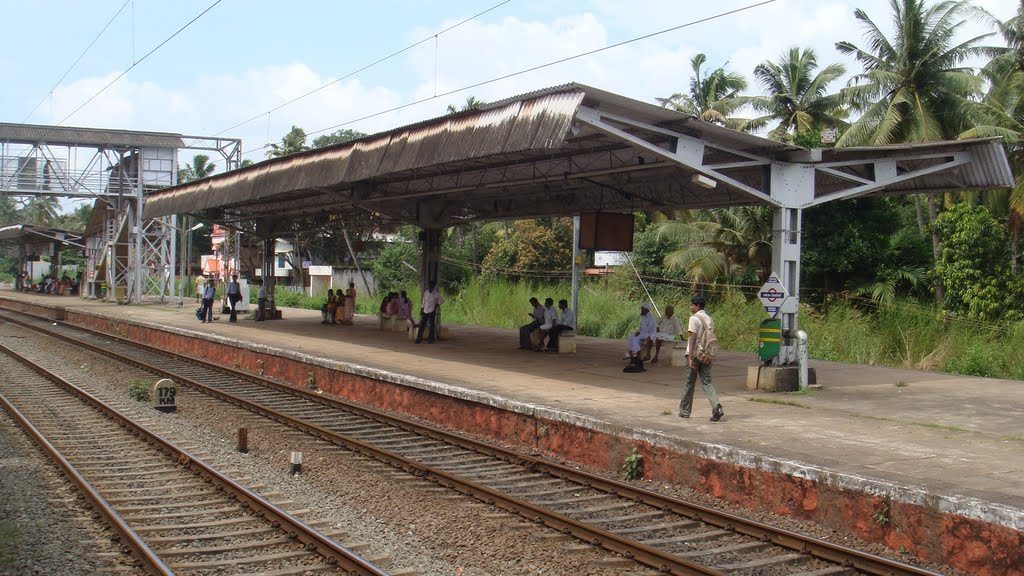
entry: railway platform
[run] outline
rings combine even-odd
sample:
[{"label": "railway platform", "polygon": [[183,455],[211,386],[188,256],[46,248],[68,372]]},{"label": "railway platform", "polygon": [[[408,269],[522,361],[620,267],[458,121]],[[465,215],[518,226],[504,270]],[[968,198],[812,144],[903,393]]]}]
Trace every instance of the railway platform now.
[{"label": "railway platform", "polygon": [[357,315],[353,326],[322,325],[318,311],[285,309],[281,321],[227,323],[226,315],[210,325],[195,320],[195,302],[125,306],[90,300],[0,290],[0,308],[21,309],[120,334],[137,340],[256,371],[384,409],[394,410],[470,433],[485,435],[560,459],[616,471],[634,448],[644,456],[646,479],[677,482],[743,506],[787,514],[820,523],[975,574],[1024,574],[1024,382],[812,360],[821,390],[799,395],[746,390],[747,367],[756,363],[755,355],[723,351],[712,372],[726,415],[720,422],[709,422],[711,409],[698,386],[691,419],[676,416],[684,372],[664,360],[642,373],[622,373],[624,341],[576,336],[577,354],[561,355],[517,350],[518,335],[514,330],[448,324],[452,338],[433,344],[415,344],[402,333],[379,331],[376,317]]}]

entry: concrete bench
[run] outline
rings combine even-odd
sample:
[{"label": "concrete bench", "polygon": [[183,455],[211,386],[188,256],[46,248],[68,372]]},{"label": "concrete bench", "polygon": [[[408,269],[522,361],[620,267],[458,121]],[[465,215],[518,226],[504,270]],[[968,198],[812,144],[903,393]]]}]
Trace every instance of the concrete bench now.
[{"label": "concrete bench", "polygon": [[[449,340],[449,331],[447,326],[441,326],[437,336],[439,340]],[[410,326],[407,331],[408,339],[415,340],[418,330],[418,326],[414,328]],[[425,341],[429,336],[429,326],[424,331],[423,337]]]},{"label": "concrete bench", "polygon": [[674,344],[670,352],[670,365],[684,367],[688,366],[686,355],[687,349],[687,341],[683,340],[674,341]]},{"label": "concrete bench", "polygon": [[408,324],[407,319],[397,314],[378,313],[378,329],[386,331],[399,332],[405,331]]},{"label": "concrete bench", "polygon": [[558,335],[558,354],[576,354],[576,345],[575,340],[576,332],[567,330],[562,332]]}]

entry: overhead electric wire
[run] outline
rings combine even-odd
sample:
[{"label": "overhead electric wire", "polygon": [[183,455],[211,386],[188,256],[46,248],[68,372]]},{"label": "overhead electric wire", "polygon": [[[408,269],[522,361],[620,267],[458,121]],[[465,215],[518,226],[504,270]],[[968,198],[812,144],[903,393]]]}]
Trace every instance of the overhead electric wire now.
[{"label": "overhead electric wire", "polygon": [[223,0],[215,0],[211,5],[197,15],[167,38],[122,72],[115,78],[92,96],[57,124],[60,125],[69,119],[124,76],[135,67],[143,62],[150,56],[170,41],[219,4]]},{"label": "overhead electric wire", "polygon": [[281,109],[322,90],[347,79],[392,58],[461,26],[508,3],[513,0],[503,0],[489,8],[405,47],[370,63],[339,78],[312,90],[304,94],[223,130],[213,136],[218,136],[228,131],[259,119],[266,115]]},{"label": "overhead electric wire", "polygon": [[61,83],[67,76],[78,64],[86,54],[104,33],[129,3],[132,0],[127,0],[101,30],[92,41],[69,68],[64,73],[51,89],[50,89],[21,122],[25,123],[46,99]]},{"label": "overhead electric wire", "polygon": [[[777,0],[764,0],[759,2],[682,24],[613,44],[516,71],[445,92],[380,111],[307,133],[308,136],[332,130],[351,124],[407,108],[433,100],[531,72],[640,41],[688,27],[717,19],[772,3]],[[243,152],[243,156],[266,148],[261,146]]]}]

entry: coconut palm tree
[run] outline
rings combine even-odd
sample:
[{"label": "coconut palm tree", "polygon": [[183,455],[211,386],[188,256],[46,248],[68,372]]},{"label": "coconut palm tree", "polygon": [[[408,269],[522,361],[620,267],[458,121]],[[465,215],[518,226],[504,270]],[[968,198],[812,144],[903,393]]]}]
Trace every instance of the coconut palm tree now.
[{"label": "coconut palm tree", "polygon": [[918,264],[919,260],[921,242],[920,231],[914,227],[904,227],[891,234],[875,249],[880,262],[873,279],[866,282],[849,282],[846,291],[855,295],[865,295],[885,306],[893,304],[899,292],[910,293],[920,293],[929,287],[928,269]]},{"label": "coconut palm tree", "polygon": [[17,215],[18,211],[18,207],[12,197],[5,195],[0,195],[0,226],[16,223],[18,219]]},{"label": "coconut palm tree", "polygon": [[486,105],[486,102],[475,98],[476,97],[471,95],[467,97],[465,104],[460,108],[458,108],[452,104],[447,105],[447,112],[450,114],[472,110],[478,110],[482,108]]},{"label": "coconut palm tree", "polygon": [[270,148],[266,153],[268,158],[280,157],[295,153],[304,151],[310,149],[306,143],[307,137],[305,132],[302,128],[293,125],[291,129],[282,139],[280,144],[269,143]]},{"label": "coconut palm tree", "polygon": [[738,94],[747,87],[747,83],[741,74],[726,71],[724,66],[713,70],[709,74],[704,67],[707,59],[705,54],[699,52],[690,61],[693,73],[688,91],[673,94],[667,98],[655,98],[663,107],[672,109],[698,117],[704,121],[736,129],[748,129],[749,120],[732,117],[733,114],[748,103],[749,99]]},{"label": "coconut palm tree", "polygon": [[924,0],[890,0],[894,33],[889,39],[862,9],[855,10],[854,15],[865,30],[868,49],[862,49],[847,41],[835,43],[840,53],[853,55],[863,66],[863,72],[855,76],[841,93],[845,102],[863,115],[838,139],[837,146],[874,145],[954,139],[970,126],[967,99],[981,92],[982,79],[961,63],[972,57],[990,54],[992,50],[979,46],[980,42],[993,34],[985,34],[954,44],[955,35],[964,23],[962,16],[971,8],[966,0],[946,0],[927,7]]},{"label": "coconut palm tree", "polygon": [[[980,46],[980,42],[993,34],[980,35],[955,44],[955,36],[965,21],[961,18],[972,9],[967,0],[944,0],[927,7],[924,0],[890,0],[894,34],[888,39],[863,10],[858,9],[853,13],[865,29],[869,50],[862,49],[849,42],[837,42],[836,47],[841,53],[854,55],[863,67],[863,72],[853,77],[848,86],[841,91],[842,99],[862,115],[838,140],[837,146],[874,145],[954,139],[971,127],[972,107],[969,98],[980,94],[983,79],[961,63],[972,57],[995,53],[992,49]],[[934,261],[939,261],[941,241],[934,223],[938,213],[934,193],[928,196],[929,219],[932,224],[932,247]],[[942,302],[944,291],[941,283],[935,283],[936,301]]]},{"label": "coconut palm tree", "polygon": [[751,97],[751,104],[755,109],[767,113],[768,118],[779,122],[778,126],[769,133],[770,138],[788,142],[795,134],[825,128],[839,128],[845,126],[845,112],[838,94],[828,94],[828,85],[846,73],[845,67],[840,64],[831,64],[819,71],[815,51],[810,48],[802,50],[795,46],[780,56],[778,63],[767,60],[758,65],[754,71],[754,77],[767,95]]},{"label": "coconut palm tree", "polygon": [[47,226],[52,226],[57,222],[60,210],[59,202],[56,197],[50,196],[38,196],[30,199],[19,213],[19,217],[26,223]]},{"label": "coconut palm tree", "polygon": [[210,162],[210,156],[203,154],[198,154],[193,157],[192,163],[183,167],[179,167],[178,176],[178,184],[204,178],[213,174],[216,169],[216,165]]},{"label": "coconut palm tree", "polygon": [[961,138],[998,136],[1002,138],[1007,147],[1008,158],[1016,178],[1014,189],[1008,193],[1004,191],[990,191],[985,198],[994,216],[1006,218],[1011,236],[1011,268],[1016,274],[1019,258],[1017,242],[1024,231],[1024,5],[1019,5],[1017,14],[1005,22],[1000,22],[989,14],[985,14],[996,26],[1007,45],[1006,49],[991,60],[980,72],[989,87],[984,98],[972,108],[975,115],[976,125],[961,134]]},{"label": "coconut palm tree", "polygon": [[681,247],[665,256],[665,264],[668,269],[682,271],[687,280],[696,283],[712,282],[719,279],[764,281],[771,273],[772,219],[772,208],[764,206],[746,206],[696,211],[683,214],[683,218],[656,223],[658,237],[670,239]]}]

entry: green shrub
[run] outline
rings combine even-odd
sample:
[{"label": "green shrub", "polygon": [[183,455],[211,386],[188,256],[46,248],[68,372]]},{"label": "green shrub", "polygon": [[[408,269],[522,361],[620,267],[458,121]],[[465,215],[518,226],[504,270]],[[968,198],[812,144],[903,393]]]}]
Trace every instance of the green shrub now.
[{"label": "green shrub", "polygon": [[150,399],[150,395],[152,384],[144,379],[136,378],[129,381],[128,392],[129,396],[133,399],[140,402],[148,402]]}]

